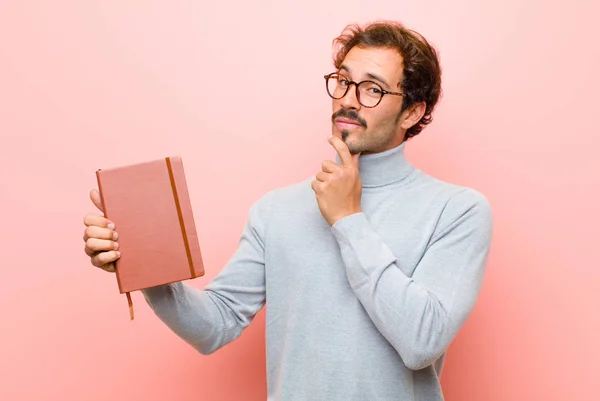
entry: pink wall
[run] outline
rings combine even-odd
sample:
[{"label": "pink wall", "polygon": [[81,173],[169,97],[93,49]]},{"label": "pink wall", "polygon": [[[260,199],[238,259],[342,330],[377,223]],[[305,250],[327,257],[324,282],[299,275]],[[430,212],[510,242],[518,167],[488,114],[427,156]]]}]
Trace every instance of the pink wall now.
[{"label": "pink wall", "polygon": [[[386,17],[398,19],[426,35],[441,50],[445,93],[433,124],[408,145],[409,158],[422,169],[448,180],[475,187],[489,196],[495,212],[495,236],[488,274],[477,308],[450,350],[443,381],[448,401],[597,400],[600,316],[600,264],[596,255],[600,223],[598,215],[600,133],[597,127],[599,31],[592,2],[506,0],[492,3],[470,0],[448,2],[380,1],[312,1],[292,7],[281,2],[146,2],[122,1],[20,2],[0,1],[0,187],[2,278],[0,285],[0,400],[263,400],[265,395],[263,314],[236,342],[209,357],[201,356],[173,335],[147,308],[140,294],[135,292],[136,320],[129,322],[126,299],[118,293],[114,276],[92,268],[83,251],[83,215],[94,210],[87,195],[95,183],[94,169],[177,154],[184,158],[208,275],[190,283],[201,288],[219,271],[234,250],[250,204],[266,190],[311,176],[323,158],[334,157],[326,139],[330,132],[330,100],[324,91],[323,74],[331,71],[330,43],[346,23]],[[292,92],[276,95],[279,88],[293,88]]]}]

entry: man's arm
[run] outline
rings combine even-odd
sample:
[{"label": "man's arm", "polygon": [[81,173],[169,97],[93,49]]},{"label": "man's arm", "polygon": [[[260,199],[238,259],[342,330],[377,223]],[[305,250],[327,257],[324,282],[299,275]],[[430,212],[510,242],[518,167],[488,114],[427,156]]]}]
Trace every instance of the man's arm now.
[{"label": "man's arm", "polygon": [[264,245],[265,228],[267,219],[265,202],[259,201],[251,207],[248,220],[239,241],[238,249],[223,270],[202,291],[180,282],[142,290],[146,300],[157,316],[176,334],[203,354],[209,354],[236,339],[251,322],[257,312],[261,309],[265,302]]},{"label": "man's arm", "polygon": [[398,260],[376,232],[362,212],[353,214],[338,221],[331,227],[339,243],[349,282],[375,325],[401,356],[407,367],[416,370],[429,366],[445,352],[473,308],[482,283],[491,241],[492,217],[488,202],[481,194],[472,190],[464,190],[450,199],[443,212],[436,232],[423,257],[410,278],[400,270],[403,260]]}]

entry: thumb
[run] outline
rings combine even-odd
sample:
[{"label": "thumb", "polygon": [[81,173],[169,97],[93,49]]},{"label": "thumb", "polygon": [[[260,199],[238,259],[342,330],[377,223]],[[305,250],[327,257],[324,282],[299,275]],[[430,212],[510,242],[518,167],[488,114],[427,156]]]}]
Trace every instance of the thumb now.
[{"label": "thumb", "polygon": [[104,208],[103,207],[102,202],[99,191],[93,188],[90,192],[90,198],[95,206],[102,212],[104,212]]}]

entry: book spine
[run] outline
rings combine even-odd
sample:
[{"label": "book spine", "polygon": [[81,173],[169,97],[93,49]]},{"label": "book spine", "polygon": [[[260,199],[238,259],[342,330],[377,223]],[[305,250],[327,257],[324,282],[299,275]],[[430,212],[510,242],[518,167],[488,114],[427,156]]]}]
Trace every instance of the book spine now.
[{"label": "book spine", "polygon": [[[106,204],[102,189],[101,169],[97,169],[96,174],[99,192],[101,199],[104,217],[108,219],[109,218],[107,212],[106,208]],[[126,296],[128,303],[130,316],[130,320],[134,320],[134,309],[132,300],[130,292],[126,292]],[[123,291],[121,281],[118,266],[117,268],[118,263],[118,259],[112,263],[114,263],[118,286],[120,294],[124,292]]]},{"label": "book spine", "polygon": [[[102,189],[102,178],[101,169],[98,169],[96,172],[98,187],[103,209],[103,213],[105,218],[110,219],[108,214],[104,195]],[[118,268],[120,263],[118,258],[114,263],[119,292],[123,294],[123,288],[122,286],[120,273]]]}]

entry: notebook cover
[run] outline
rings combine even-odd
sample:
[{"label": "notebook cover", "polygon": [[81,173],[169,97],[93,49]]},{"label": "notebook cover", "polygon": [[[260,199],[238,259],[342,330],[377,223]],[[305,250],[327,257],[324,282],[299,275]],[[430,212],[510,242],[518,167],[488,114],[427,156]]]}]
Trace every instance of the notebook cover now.
[{"label": "notebook cover", "polygon": [[121,256],[115,263],[116,276],[120,293],[126,293],[159,285],[190,279],[204,275],[204,267],[181,157],[167,157],[162,159],[115,168],[97,170],[96,175],[104,209],[104,216],[115,223]]}]

